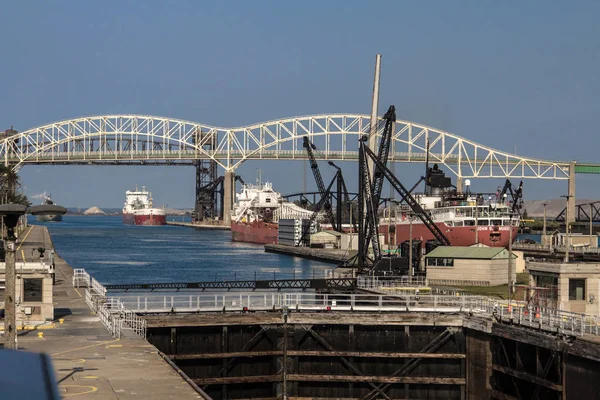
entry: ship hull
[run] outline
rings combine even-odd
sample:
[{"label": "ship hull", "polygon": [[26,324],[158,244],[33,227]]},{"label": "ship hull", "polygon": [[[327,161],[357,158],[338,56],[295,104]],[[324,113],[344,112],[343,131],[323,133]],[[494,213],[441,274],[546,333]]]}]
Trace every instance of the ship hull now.
[{"label": "ship hull", "polygon": [[276,224],[262,223],[256,223],[252,224],[232,222],[231,227],[232,237],[232,241],[261,244],[273,244],[278,242],[278,228]]},{"label": "ship hull", "polygon": [[136,213],[134,216],[134,224],[138,226],[155,226],[166,225],[166,215],[163,213]]},{"label": "ship hull", "polygon": [[56,214],[58,215],[40,215],[36,216],[36,221],[41,222],[58,222],[62,221],[62,215]]},{"label": "ship hull", "polygon": [[[518,233],[518,227],[514,226],[473,226],[451,227],[442,222],[436,224],[449,240],[452,246],[470,246],[477,243],[492,247],[508,247],[510,236],[510,230],[512,227],[512,240],[515,240]],[[410,240],[411,232],[410,224],[395,224],[395,232],[388,233],[388,225],[380,225],[379,230],[380,235],[383,235],[386,245],[391,241],[391,245],[397,246],[405,241]],[[422,240],[421,246],[425,246],[425,242],[432,240],[436,240],[434,236],[424,224],[420,223],[412,223],[412,236],[413,240]],[[477,235],[475,230],[477,227]]]},{"label": "ship hull", "polygon": [[122,216],[122,220],[123,224],[130,225],[134,225],[134,215],[129,213],[123,213]]}]

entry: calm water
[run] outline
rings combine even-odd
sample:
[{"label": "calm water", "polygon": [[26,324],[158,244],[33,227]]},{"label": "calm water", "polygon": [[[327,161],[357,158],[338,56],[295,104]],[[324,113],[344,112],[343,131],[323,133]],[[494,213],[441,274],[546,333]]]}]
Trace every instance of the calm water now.
[{"label": "calm water", "polygon": [[30,223],[48,226],[56,251],[74,268],[84,268],[103,284],[132,283],[185,282],[231,279],[251,279],[255,277],[265,279],[275,276],[279,278],[300,277],[322,276],[325,270],[336,267],[332,264],[264,252],[264,246],[231,242],[231,231],[206,231],[189,228],[168,226],[148,227],[122,225],[120,216],[65,216],[61,223],[42,223],[30,218]]}]

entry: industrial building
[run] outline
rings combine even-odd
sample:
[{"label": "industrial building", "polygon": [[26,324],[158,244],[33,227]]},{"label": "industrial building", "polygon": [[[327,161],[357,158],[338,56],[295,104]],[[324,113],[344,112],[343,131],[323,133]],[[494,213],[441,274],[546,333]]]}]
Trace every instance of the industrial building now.
[{"label": "industrial building", "polygon": [[[494,286],[508,284],[508,262],[509,252],[505,248],[448,246],[440,246],[433,250],[425,256],[426,273],[429,284],[443,286],[449,285],[466,286]],[[518,257],[513,253],[513,263]]]}]

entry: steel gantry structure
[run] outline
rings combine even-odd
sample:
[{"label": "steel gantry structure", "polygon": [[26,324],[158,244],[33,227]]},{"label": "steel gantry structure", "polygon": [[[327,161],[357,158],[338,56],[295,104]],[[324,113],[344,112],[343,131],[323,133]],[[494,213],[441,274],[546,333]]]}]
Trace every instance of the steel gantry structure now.
[{"label": "steel gantry structure", "polygon": [[[0,141],[0,156],[5,164],[17,169],[26,164],[92,164],[197,165],[204,160],[225,169],[224,193],[226,206],[231,203],[234,172],[245,160],[303,160],[308,158],[303,146],[303,138],[307,137],[320,148],[319,159],[338,161],[353,161],[358,159],[358,138],[369,132],[370,116],[357,114],[323,114],[282,119],[233,128],[224,128],[176,119],[141,115],[104,115],[69,119],[26,130],[10,136],[4,136]],[[494,149],[445,131],[409,121],[396,120],[390,147],[389,162],[425,162],[429,142],[429,161],[444,166],[458,177],[459,189],[464,178],[529,178],[566,180],[573,176],[578,166],[584,174],[590,167],[600,170],[597,166],[579,166],[574,163],[544,160],[519,156]],[[207,185],[199,174],[197,186]],[[210,164],[200,167],[210,171]],[[379,136],[384,128],[380,123]]]}]

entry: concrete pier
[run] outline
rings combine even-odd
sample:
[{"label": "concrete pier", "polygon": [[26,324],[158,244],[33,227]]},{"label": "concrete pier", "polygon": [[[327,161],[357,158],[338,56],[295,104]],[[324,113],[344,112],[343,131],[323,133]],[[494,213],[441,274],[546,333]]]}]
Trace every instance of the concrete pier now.
[{"label": "concrete pier", "polygon": [[329,249],[318,248],[296,247],[277,244],[267,244],[265,247],[265,252],[277,253],[300,257],[320,261],[337,264],[345,261],[356,254],[356,250],[351,250]]},{"label": "concrete pier", "polygon": [[[195,399],[202,398],[159,354],[157,348],[138,336],[118,339],[111,337],[97,316],[92,314],[84,300],[84,291],[72,288],[73,269],[56,254],[56,284],[54,288],[55,319],[52,325],[40,327],[36,330],[19,331],[18,338],[19,350],[42,352],[51,356],[61,396],[68,397],[106,399]],[[43,247],[49,250],[54,249],[46,227],[35,226],[26,229],[22,235],[24,242],[18,243],[17,260],[25,256],[28,262],[33,249]]]},{"label": "concrete pier", "polygon": [[216,230],[231,230],[231,229],[230,225],[202,224],[198,224],[189,222],[171,221],[167,221],[167,225],[175,226],[188,227],[199,229]]}]

